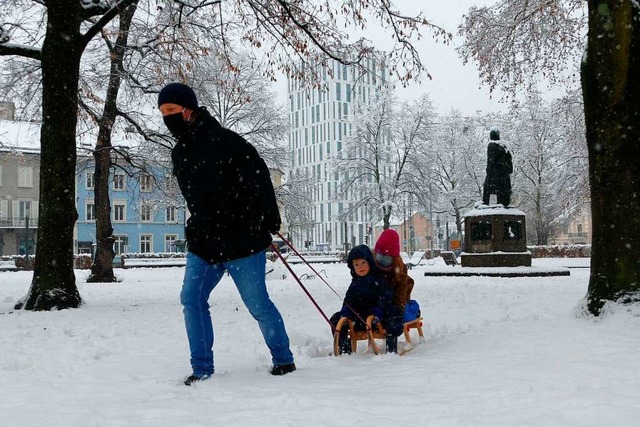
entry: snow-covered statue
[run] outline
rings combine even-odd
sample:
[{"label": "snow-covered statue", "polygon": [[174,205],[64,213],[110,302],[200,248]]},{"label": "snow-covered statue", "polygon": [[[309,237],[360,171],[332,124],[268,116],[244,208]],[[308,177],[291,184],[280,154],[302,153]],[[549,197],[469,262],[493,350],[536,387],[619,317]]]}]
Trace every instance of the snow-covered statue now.
[{"label": "snow-covered statue", "polygon": [[500,133],[497,128],[493,128],[490,132],[490,139],[487,150],[487,160],[486,175],[483,187],[483,203],[489,206],[491,193],[497,195],[497,203],[506,207],[510,204],[511,188],[510,174],[513,172],[512,157],[505,143],[500,140]]}]

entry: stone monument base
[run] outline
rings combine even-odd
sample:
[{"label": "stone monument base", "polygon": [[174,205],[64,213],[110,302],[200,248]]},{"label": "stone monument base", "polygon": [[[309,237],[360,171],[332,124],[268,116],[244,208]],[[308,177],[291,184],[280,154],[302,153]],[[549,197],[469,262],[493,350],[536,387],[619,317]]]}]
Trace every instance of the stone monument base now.
[{"label": "stone monument base", "polygon": [[504,267],[531,266],[531,254],[528,252],[497,252],[475,253],[461,253],[461,263],[462,267]]},{"label": "stone monument base", "polygon": [[526,217],[524,212],[514,208],[505,208],[500,205],[485,206],[481,205],[465,214],[465,248],[460,258],[462,267],[531,267],[531,255],[526,246]]}]

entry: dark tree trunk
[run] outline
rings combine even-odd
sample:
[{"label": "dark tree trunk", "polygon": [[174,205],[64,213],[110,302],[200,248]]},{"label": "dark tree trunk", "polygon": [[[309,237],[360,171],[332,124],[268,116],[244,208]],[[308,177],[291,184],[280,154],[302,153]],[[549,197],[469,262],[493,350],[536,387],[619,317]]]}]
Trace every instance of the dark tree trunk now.
[{"label": "dark tree trunk", "polygon": [[43,118],[41,132],[40,213],[38,228],[37,253],[31,287],[24,301],[24,308],[28,310],[43,310],[75,308],[81,305],[81,299],[76,285],[74,272],[73,233],[77,214],[75,204],[75,188],[77,100],[80,58],[83,51],[79,42],[80,4],[77,0],[61,0],[48,3],[47,26],[42,52]]},{"label": "dark tree trunk", "polygon": [[461,208],[457,207],[455,209],[455,218],[456,226],[457,240],[461,240],[459,241],[462,242],[462,230],[464,222],[464,221],[461,216]]},{"label": "dark tree trunk", "polygon": [[94,154],[95,163],[94,167],[95,179],[94,193],[96,210],[96,252],[94,261],[91,267],[91,274],[86,281],[91,282],[112,282],[116,281],[112,265],[115,254],[113,247],[114,241],[113,230],[111,220],[111,213],[109,191],[109,171],[111,163],[110,155],[111,141],[111,124],[108,130],[105,129],[106,125],[101,124],[99,131],[98,140]]},{"label": "dark tree trunk", "polygon": [[103,114],[99,122],[99,132],[94,156],[95,162],[95,186],[96,226],[96,238],[97,244],[95,257],[91,269],[91,274],[87,280],[89,282],[115,282],[116,278],[113,271],[113,261],[115,254],[113,247],[114,242],[113,229],[111,221],[111,209],[109,193],[109,181],[111,161],[111,136],[114,122],[117,116],[117,98],[121,83],[123,69],[122,64],[128,40],[130,26],[137,7],[137,1],[120,14],[119,34],[114,45],[110,45],[111,63],[110,76]]},{"label": "dark tree trunk", "polygon": [[640,58],[640,11],[632,0],[589,0],[589,29],[587,55],[582,67],[582,82],[585,108],[586,134],[588,147],[593,231],[591,273],[587,298],[589,311],[595,315],[599,315],[606,300],[626,303],[640,300],[640,149]]}]

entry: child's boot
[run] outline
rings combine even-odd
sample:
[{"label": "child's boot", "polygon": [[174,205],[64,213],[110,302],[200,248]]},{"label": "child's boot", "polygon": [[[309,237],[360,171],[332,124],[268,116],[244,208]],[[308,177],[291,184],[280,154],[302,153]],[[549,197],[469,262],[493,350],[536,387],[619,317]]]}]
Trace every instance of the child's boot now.
[{"label": "child's boot", "polygon": [[346,332],[348,331],[342,331],[340,332],[339,343],[339,348],[340,354],[352,354],[351,341],[347,333]]},{"label": "child's boot", "polygon": [[387,353],[397,353],[397,336],[387,335],[386,340],[386,349]]}]

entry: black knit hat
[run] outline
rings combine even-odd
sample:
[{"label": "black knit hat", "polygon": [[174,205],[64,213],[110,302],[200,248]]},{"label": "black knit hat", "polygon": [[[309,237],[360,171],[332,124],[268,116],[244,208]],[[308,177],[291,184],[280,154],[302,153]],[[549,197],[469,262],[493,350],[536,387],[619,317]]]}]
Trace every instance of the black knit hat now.
[{"label": "black knit hat", "polygon": [[158,96],[158,107],[166,103],[173,103],[195,111],[198,107],[198,104],[196,96],[193,90],[187,85],[180,83],[170,83],[163,87]]}]

